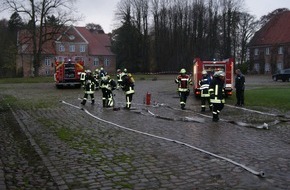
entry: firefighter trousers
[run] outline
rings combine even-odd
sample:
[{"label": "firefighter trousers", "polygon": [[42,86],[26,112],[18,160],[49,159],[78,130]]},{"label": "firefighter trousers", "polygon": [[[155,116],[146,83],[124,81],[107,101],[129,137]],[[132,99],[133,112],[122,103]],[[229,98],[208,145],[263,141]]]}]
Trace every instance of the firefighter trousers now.
[{"label": "firefighter trousers", "polygon": [[213,112],[212,110],[213,117],[213,121],[217,122],[219,119],[219,115],[224,106],[224,103],[213,103]]},{"label": "firefighter trousers", "polygon": [[90,103],[94,104],[95,100],[94,99],[94,93],[89,93],[91,94],[85,93],[84,96],[83,101],[80,103],[83,105],[85,105],[88,98],[88,95],[90,95],[91,99],[92,102]]}]

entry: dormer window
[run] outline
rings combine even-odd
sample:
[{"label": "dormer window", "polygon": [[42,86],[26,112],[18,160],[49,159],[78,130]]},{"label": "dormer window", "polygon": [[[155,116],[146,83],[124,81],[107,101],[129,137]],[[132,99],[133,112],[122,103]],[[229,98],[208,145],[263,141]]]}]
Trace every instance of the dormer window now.
[{"label": "dormer window", "polygon": [[75,38],[75,36],[73,35],[69,35],[69,39],[72,40],[76,39]]}]

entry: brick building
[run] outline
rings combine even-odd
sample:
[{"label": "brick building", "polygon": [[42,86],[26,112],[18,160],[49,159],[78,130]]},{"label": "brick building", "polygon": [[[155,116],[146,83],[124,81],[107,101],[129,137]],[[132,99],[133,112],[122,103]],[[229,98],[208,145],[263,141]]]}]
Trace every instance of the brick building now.
[{"label": "brick building", "polygon": [[[66,59],[77,60],[83,60],[85,65],[85,69],[90,69],[93,71],[97,68],[103,67],[108,73],[116,73],[116,56],[112,53],[111,48],[111,39],[108,34],[100,33],[96,31],[91,31],[84,27],[80,27],[70,26],[59,35],[57,39],[48,41],[43,45],[42,52],[42,57],[40,66],[39,71],[39,76],[52,76],[55,70],[54,65],[55,60],[62,61]],[[22,30],[19,34],[18,40],[22,41],[18,47],[17,70],[18,75],[22,75],[25,77],[33,76],[33,70],[32,62],[33,58],[32,53],[32,47],[28,40],[27,42],[23,42],[24,36],[29,34]]]},{"label": "brick building", "polygon": [[281,69],[289,68],[290,66],[290,11],[284,11],[277,14],[256,33],[250,42],[248,46],[251,66],[250,70],[256,73],[264,74],[269,73],[273,73]]}]

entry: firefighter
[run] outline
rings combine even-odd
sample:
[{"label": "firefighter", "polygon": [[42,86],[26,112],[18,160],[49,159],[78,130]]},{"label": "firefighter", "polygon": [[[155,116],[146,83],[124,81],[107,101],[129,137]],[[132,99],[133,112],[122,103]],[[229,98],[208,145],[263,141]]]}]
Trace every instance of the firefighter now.
[{"label": "firefighter", "polygon": [[107,73],[102,66],[99,71],[99,77],[100,79],[105,76],[107,75]]},{"label": "firefighter", "polygon": [[186,74],[186,71],[183,67],[180,71],[180,74],[176,77],[175,82],[176,83],[178,84],[178,91],[180,98],[180,105],[182,110],[186,109],[185,108],[187,98],[190,92],[189,85],[192,85],[192,81],[189,75]]},{"label": "firefighter", "polygon": [[102,98],[103,106],[104,108],[108,107],[112,107],[114,106],[113,95],[113,90],[115,90],[117,86],[116,82],[108,75],[106,74],[101,78],[100,87],[102,91]]},{"label": "firefighter", "polygon": [[118,90],[121,86],[122,82],[122,77],[124,73],[120,70],[122,69],[117,69],[117,75],[116,73],[117,81],[117,88]]},{"label": "firefighter", "polygon": [[208,102],[209,106],[209,108],[212,112],[212,105],[210,101],[210,99],[209,88],[211,79],[206,70],[205,70],[203,71],[202,72],[202,78],[203,79],[199,80],[199,82],[201,93],[201,112],[205,112],[206,106],[206,102]]},{"label": "firefighter", "polygon": [[127,72],[127,68],[126,70],[125,68],[122,76],[122,80],[121,87],[125,94],[126,100],[126,104],[125,109],[130,109],[131,107],[131,103],[133,98],[133,94],[135,93],[134,89],[135,81],[132,75],[132,74]]},{"label": "firefighter", "polygon": [[95,102],[94,96],[95,86],[97,83],[97,82],[92,74],[91,70],[87,70],[86,69],[85,74],[84,78],[83,76],[81,82],[82,80],[83,87],[85,91],[84,97],[81,103],[83,105],[85,105],[89,94],[91,98],[91,104],[94,104]]},{"label": "firefighter", "polygon": [[209,90],[210,96],[210,100],[213,105],[213,110],[212,112],[213,116],[212,120],[215,122],[218,122],[219,120],[219,115],[224,106],[225,100],[224,86],[225,80],[225,73],[222,71],[218,71],[214,73],[213,78],[213,79],[210,84]]},{"label": "firefighter", "polygon": [[96,70],[95,68],[94,77],[97,82],[97,85],[95,86],[95,90],[99,90],[99,84],[100,80],[99,75],[100,72],[98,68]]}]

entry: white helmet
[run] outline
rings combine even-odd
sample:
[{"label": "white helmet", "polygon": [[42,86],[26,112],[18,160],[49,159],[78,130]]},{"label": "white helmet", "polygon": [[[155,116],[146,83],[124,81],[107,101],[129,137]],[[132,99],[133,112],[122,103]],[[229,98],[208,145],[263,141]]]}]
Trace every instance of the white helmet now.
[{"label": "white helmet", "polygon": [[186,71],[183,67],[180,71],[180,74],[185,74],[186,72]]},{"label": "white helmet", "polygon": [[214,76],[219,77],[224,77],[225,75],[226,74],[222,71],[218,71],[214,73]]},{"label": "white helmet", "polygon": [[123,71],[123,72],[127,73],[127,69],[125,67]]},{"label": "white helmet", "polygon": [[86,70],[86,73],[91,73],[91,70]]},{"label": "white helmet", "polygon": [[207,71],[205,70],[203,70],[202,73],[202,75],[207,75]]}]

